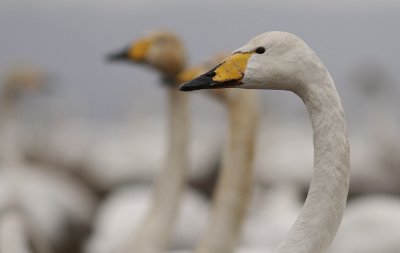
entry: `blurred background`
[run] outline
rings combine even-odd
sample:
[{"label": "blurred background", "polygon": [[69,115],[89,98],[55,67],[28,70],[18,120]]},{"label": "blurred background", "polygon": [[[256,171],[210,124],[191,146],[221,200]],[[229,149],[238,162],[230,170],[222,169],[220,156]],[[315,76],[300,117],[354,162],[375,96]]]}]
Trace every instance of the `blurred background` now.
[{"label": "blurred background", "polygon": [[[104,58],[107,54],[128,45],[151,30],[166,29],[176,33],[184,43],[191,65],[205,61],[217,52],[230,52],[244,44],[255,35],[272,30],[288,31],[300,36],[310,45],[328,68],[340,93],[347,116],[352,153],[352,177],[349,203],[372,195],[391,199],[398,210],[400,199],[400,112],[399,31],[400,3],[396,1],[314,1],[195,1],[172,0],[168,1],[118,0],[114,1],[42,0],[30,1],[0,0],[0,77],[2,81],[1,140],[0,208],[8,210],[21,205],[33,218],[29,226],[19,224],[13,212],[0,212],[11,221],[0,228],[16,232],[9,238],[19,238],[25,226],[43,231],[43,238],[51,238],[55,244],[49,247],[36,243],[36,252],[111,252],[118,242],[105,243],[107,235],[94,239],[98,227],[121,227],[121,221],[110,218],[127,213],[144,213],[146,204],[139,207],[122,207],[127,202],[148,202],[152,180],[161,167],[166,150],[166,106],[165,89],[160,85],[160,75],[151,69],[130,64],[108,64]],[[290,93],[277,91],[259,91],[263,109],[255,164],[256,176],[253,202],[248,223],[260,223],[261,210],[292,195],[292,187],[302,201],[307,191],[313,163],[312,134],[307,112],[300,99]],[[226,123],[225,108],[199,91],[191,95],[191,137],[193,146],[189,185],[197,195],[191,210],[204,210],[204,214],[197,214],[205,221],[208,204],[220,158]],[[263,246],[268,232],[245,228],[244,245]],[[286,232],[297,212],[297,204],[282,203],[282,208],[288,210],[291,205],[295,206],[283,220],[282,230]],[[21,201],[16,204],[7,195],[15,185],[21,188]],[[400,211],[389,219],[397,221],[398,226],[382,230],[400,231]],[[191,239],[181,239],[195,242],[204,225],[199,224]],[[272,188],[283,194],[281,198],[271,199]],[[24,167],[23,174],[13,175],[14,167]],[[376,212],[371,209],[371,214],[379,220],[383,206]],[[59,190],[62,201],[48,193]],[[121,205],[120,211],[110,211],[112,205]],[[354,239],[351,246],[343,243],[345,251],[357,244]],[[17,91],[7,92],[10,85],[19,87]],[[189,243],[183,243],[177,248],[194,247]],[[379,230],[374,226],[372,237],[376,238]],[[291,185],[283,190],[275,185]],[[190,213],[185,222],[193,222]]]}]

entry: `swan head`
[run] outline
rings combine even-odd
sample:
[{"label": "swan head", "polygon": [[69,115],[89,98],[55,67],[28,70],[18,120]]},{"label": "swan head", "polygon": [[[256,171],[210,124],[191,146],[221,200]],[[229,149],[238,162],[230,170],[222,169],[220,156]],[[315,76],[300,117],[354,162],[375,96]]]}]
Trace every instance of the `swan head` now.
[{"label": "swan head", "polygon": [[227,58],[209,71],[188,82],[180,86],[180,90],[187,91],[202,89],[233,88],[267,89],[290,90],[295,92],[298,90],[304,90],[304,86],[309,82],[307,73],[310,68],[321,63],[312,50],[299,38],[292,34],[284,32],[269,32],[257,36],[251,40],[244,46],[234,51],[232,55]]},{"label": "swan head", "polygon": [[162,72],[164,76],[171,77],[182,71],[185,65],[186,57],[183,45],[178,37],[173,33],[166,31],[154,31],[135,41],[130,45],[119,52],[113,53],[108,56],[108,60],[113,61],[125,61],[135,63],[145,64],[154,68]]}]

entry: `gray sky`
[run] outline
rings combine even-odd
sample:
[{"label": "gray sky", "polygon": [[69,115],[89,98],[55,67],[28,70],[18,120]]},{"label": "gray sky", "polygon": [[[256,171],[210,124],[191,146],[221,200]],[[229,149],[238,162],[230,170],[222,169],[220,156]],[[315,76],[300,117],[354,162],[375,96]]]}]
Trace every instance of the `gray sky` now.
[{"label": "gray sky", "polygon": [[[400,2],[394,1],[293,1],[195,1],[173,0],[167,1],[121,0],[117,1],[93,0],[38,0],[32,1],[0,0],[0,72],[1,76],[13,64],[23,63],[37,65],[52,72],[57,75],[57,92],[54,96],[74,110],[91,117],[101,118],[118,117],[124,114],[128,108],[138,108],[142,110],[149,108],[157,108],[162,98],[163,91],[156,86],[157,78],[152,71],[143,68],[120,64],[110,65],[104,61],[104,55],[124,46],[150,29],[165,28],[174,31],[181,36],[186,44],[191,63],[200,62],[221,51],[231,51],[245,43],[255,35],[272,30],[282,30],[294,33],[303,38],[318,54],[330,71],[337,85],[350,118],[354,118],[363,107],[362,100],[358,97],[352,75],[359,68],[370,63],[378,65],[393,81],[394,86],[383,86],[387,89],[396,88],[395,92],[388,92],[394,99],[400,95],[398,85],[400,78],[399,65],[400,25]],[[280,106],[299,102],[292,94],[274,92],[270,94],[263,94],[266,100],[272,100]]]}]

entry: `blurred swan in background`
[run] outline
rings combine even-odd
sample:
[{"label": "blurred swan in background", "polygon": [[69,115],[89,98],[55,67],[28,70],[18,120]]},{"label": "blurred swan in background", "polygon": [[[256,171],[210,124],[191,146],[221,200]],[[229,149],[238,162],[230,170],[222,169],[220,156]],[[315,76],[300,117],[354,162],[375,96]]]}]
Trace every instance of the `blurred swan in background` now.
[{"label": "blurred swan in background", "polygon": [[[109,253],[116,252],[132,237],[132,233],[140,226],[152,204],[151,192],[148,187],[139,185],[133,186],[125,186],[119,187],[110,193],[102,203],[96,215],[94,222],[94,230],[86,245],[85,253]],[[186,190],[183,194],[181,202],[179,206],[179,214],[177,218],[176,224],[171,231],[171,241],[168,248],[173,249],[188,249],[193,247],[198,237],[204,229],[206,223],[207,213],[207,200],[194,191]]]},{"label": "blurred swan in background", "polygon": [[244,90],[224,90],[218,92],[218,95],[226,107],[228,112],[228,132],[223,155],[222,164],[219,175],[212,205],[208,227],[206,228],[200,241],[196,248],[195,252],[233,252],[238,243],[241,232],[244,219],[246,215],[247,205],[251,196],[251,189],[253,174],[253,164],[258,116],[259,118],[258,98],[254,91]]},{"label": "blurred swan in background", "polygon": [[[189,136],[188,101],[187,94],[180,93],[174,80],[176,75],[185,67],[185,52],[182,44],[176,36],[170,32],[156,31],[140,39],[127,49],[110,56],[110,60],[129,61],[140,63],[144,63],[160,72],[163,79],[163,83],[167,89],[169,107],[168,122],[168,146],[165,167],[157,174],[151,200],[147,205],[148,209],[145,215],[140,217],[140,223],[133,228],[132,224],[126,223],[126,228],[120,230],[130,233],[122,237],[126,239],[111,252],[158,252],[163,250],[167,247],[175,227],[175,219],[180,219],[179,212],[182,195],[185,191],[186,176],[189,165]],[[97,249],[96,243],[104,243],[104,239],[95,236],[89,242],[88,250]],[[125,201],[137,205],[143,205],[143,201],[127,197]],[[187,244],[196,239],[185,236],[186,241],[178,242],[176,247]],[[187,230],[186,235],[192,234],[193,226],[188,224],[183,227]],[[102,234],[101,229],[108,231],[107,227],[97,227],[97,234]],[[191,209],[201,217],[203,209]],[[112,224],[107,221],[98,221],[98,224]],[[111,216],[102,216],[106,219],[112,220]],[[198,202],[197,206],[204,206],[197,201],[194,197],[193,200]],[[132,219],[131,215],[127,215],[126,220]],[[109,238],[109,244],[116,240]],[[194,202],[184,202],[183,206]],[[159,148],[155,146],[151,150]],[[148,191],[153,189],[147,187]]]},{"label": "blurred swan in background", "polygon": [[29,89],[38,90],[44,85],[44,73],[34,69],[20,69],[11,73],[5,81],[0,98],[1,107],[0,120],[0,145],[1,149],[0,186],[0,252],[37,252],[42,253],[79,251],[80,241],[87,231],[95,205],[95,198],[87,188],[73,177],[56,169],[27,163],[22,157],[21,150],[17,148],[18,141],[17,107],[22,99],[22,95]]},{"label": "blurred swan in background", "polygon": [[[195,252],[233,252],[238,243],[238,239],[241,233],[243,220],[246,214],[247,204],[251,194],[251,189],[253,174],[253,162],[256,136],[257,132],[257,124],[259,116],[258,99],[254,91],[236,90],[218,90],[210,93],[219,99],[226,108],[228,116],[228,128],[221,169],[219,174],[207,228],[203,232],[202,237],[196,247]],[[202,73],[212,66],[220,62],[225,56],[221,54],[202,65],[190,68],[179,74],[177,78],[180,83],[188,81]]]},{"label": "blurred swan in background", "polygon": [[[45,127],[39,123],[33,134],[28,136],[25,147],[26,156],[31,160],[70,169],[90,183],[95,188],[103,192],[107,192],[116,186],[127,183],[138,182],[151,182],[160,171],[160,165],[163,161],[164,155],[168,150],[166,139],[165,122],[158,116],[145,115],[138,118],[133,118],[117,123],[101,123],[78,117],[65,117],[69,115],[62,115],[50,120],[50,124]],[[193,181],[201,180],[208,175],[218,162],[220,146],[220,135],[213,124],[207,122],[201,126],[193,126],[199,130],[195,134],[189,133],[192,140],[190,144],[190,155],[188,177]],[[152,48],[160,48],[163,42],[159,43]],[[165,55],[170,59],[174,55]],[[171,51],[180,49],[175,47]]]}]

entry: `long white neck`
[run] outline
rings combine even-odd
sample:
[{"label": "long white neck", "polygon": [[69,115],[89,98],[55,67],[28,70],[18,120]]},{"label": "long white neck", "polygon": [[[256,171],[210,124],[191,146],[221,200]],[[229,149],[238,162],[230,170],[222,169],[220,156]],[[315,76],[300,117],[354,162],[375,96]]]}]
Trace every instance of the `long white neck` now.
[{"label": "long white neck", "polygon": [[295,223],[285,238],[278,246],[274,252],[279,253],[320,253],[325,252],[330,245],[336,234],[341,221],[346,202],[348,192],[350,167],[349,156],[350,156],[347,135],[346,124],[341,103],[333,82],[329,74],[324,67],[319,66],[313,71],[307,72],[313,78],[308,79],[307,89],[295,92],[301,97],[307,108],[311,119],[313,131],[314,153],[314,172],[308,195],[303,208]]},{"label": "long white neck", "polygon": [[169,112],[168,141],[166,165],[157,176],[150,209],[141,225],[136,231],[134,237],[121,252],[154,253],[158,253],[164,251],[171,236],[177,214],[179,210],[179,202],[181,198],[185,184],[186,172],[188,165],[188,131],[189,127],[188,116],[188,95],[179,91],[173,86],[168,88],[169,101]]},{"label": "long white neck", "polygon": [[255,139],[257,130],[258,108],[257,98],[255,92],[250,90],[235,90],[237,93],[233,99],[228,101],[227,105],[229,114],[229,131],[222,164],[222,168],[218,180],[217,187],[208,225],[202,239],[196,248],[195,253],[228,253],[233,252],[238,240],[250,195],[253,172],[252,174],[252,168],[254,153]]}]

